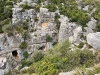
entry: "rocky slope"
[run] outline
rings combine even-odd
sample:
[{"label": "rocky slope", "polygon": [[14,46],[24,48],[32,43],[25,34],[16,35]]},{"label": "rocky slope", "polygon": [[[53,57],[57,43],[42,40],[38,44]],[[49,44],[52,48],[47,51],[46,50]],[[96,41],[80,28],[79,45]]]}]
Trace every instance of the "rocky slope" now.
[{"label": "rocky slope", "polygon": [[[43,50],[45,51],[53,47],[54,44],[58,42],[62,41],[66,39],[69,39],[73,47],[74,46],[78,46],[82,41],[84,44],[83,49],[88,48],[85,43],[85,42],[89,44],[94,49],[98,50],[100,49],[99,44],[99,35],[100,35],[98,31],[100,30],[99,27],[100,19],[100,15],[97,13],[100,13],[100,10],[98,10],[98,6],[95,6],[97,1],[98,2],[99,2],[98,0],[89,4],[87,0],[83,1],[84,0],[78,0],[72,1],[72,4],[70,1],[63,3],[62,1],[60,2],[56,2],[57,0],[54,2],[56,5],[52,5],[54,4],[49,1],[53,2],[52,0],[48,1],[49,0],[44,1],[38,0],[24,0],[14,3],[12,0],[13,5],[12,9],[12,13],[11,24],[10,21],[7,25],[3,25],[3,22],[5,22],[5,21],[1,21],[0,24],[4,33],[0,33],[0,55],[5,59],[6,59],[4,63],[0,61],[0,68],[4,70],[1,72],[7,71],[16,67],[17,67],[20,60],[23,59],[23,52],[27,50],[28,54],[32,54],[35,50]],[[5,68],[2,66],[5,66],[5,62],[6,62],[6,66]],[[13,54],[14,50],[16,52]],[[93,3],[94,5],[93,7],[92,5]],[[0,74],[0,75],[4,75],[2,74],[4,73]],[[2,53],[5,52],[5,54]],[[2,58],[1,60],[3,61]],[[51,7],[50,5],[51,3]],[[66,7],[67,6],[69,7]],[[74,6],[76,7],[73,7]],[[68,13],[65,13],[66,12]]]}]

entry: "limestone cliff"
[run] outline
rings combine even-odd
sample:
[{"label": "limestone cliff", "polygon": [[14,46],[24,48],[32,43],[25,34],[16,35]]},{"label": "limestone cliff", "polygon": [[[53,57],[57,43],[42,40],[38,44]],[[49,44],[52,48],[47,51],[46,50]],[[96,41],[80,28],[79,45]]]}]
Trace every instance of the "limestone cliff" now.
[{"label": "limestone cliff", "polygon": [[[17,67],[20,60],[23,59],[23,52],[26,51],[29,53],[27,54],[31,54],[35,51],[33,50],[43,50],[45,51],[53,47],[54,44],[56,43],[64,40],[68,38],[72,45],[73,46],[77,46],[81,43],[79,42],[86,42],[94,48],[96,49],[100,49],[99,44],[99,32],[97,33],[95,33],[97,28],[97,22],[99,25],[99,18],[94,16],[93,16],[96,10],[96,8],[92,7],[93,6],[86,4],[85,6],[85,2],[82,0],[76,0],[73,2],[72,2],[73,4],[70,3],[69,6],[68,11],[64,9],[67,9],[66,5],[61,1],[60,5],[57,5],[57,1],[55,4],[56,4],[54,8],[51,2],[51,4],[49,0],[44,1],[38,0],[23,0],[21,1],[16,2],[18,3],[11,2],[13,3],[12,12],[12,18],[9,18],[12,20],[10,24],[7,26],[12,26],[12,30],[8,27],[8,30],[12,31],[12,34],[13,35],[8,36],[9,32],[7,31],[3,33],[0,33],[0,56],[4,57],[6,60],[5,62],[1,62],[0,60],[0,68],[4,69],[2,72],[5,71],[9,71],[7,70],[15,68]],[[20,46],[23,42],[26,43],[26,47],[25,48],[21,48]],[[85,43],[83,48],[87,48]],[[74,5],[76,10],[72,9],[74,8],[73,5]],[[3,25],[3,23],[0,23],[0,25]],[[13,54],[13,51],[15,51],[15,54]],[[5,64],[6,62],[6,67],[4,68]],[[71,12],[73,14],[70,14],[70,10]],[[52,5],[52,7],[50,6],[49,5]],[[0,27],[3,28],[3,27],[4,26]],[[6,27],[5,25],[4,29]],[[40,3],[38,2],[41,1]],[[82,15],[82,19],[81,17]],[[21,28],[22,26],[22,30]],[[84,23],[85,22],[87,23]]]}]

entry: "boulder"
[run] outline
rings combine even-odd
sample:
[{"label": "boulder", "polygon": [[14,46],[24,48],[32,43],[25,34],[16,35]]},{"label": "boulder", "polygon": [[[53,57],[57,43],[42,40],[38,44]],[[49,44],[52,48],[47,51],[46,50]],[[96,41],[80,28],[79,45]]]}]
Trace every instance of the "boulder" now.
[{"label": "boulder", "polygon": [[89,33],[87,36],[87,43],[95,49],[98,50],[100,49],[100,32],[95,32],[97,33]]}]

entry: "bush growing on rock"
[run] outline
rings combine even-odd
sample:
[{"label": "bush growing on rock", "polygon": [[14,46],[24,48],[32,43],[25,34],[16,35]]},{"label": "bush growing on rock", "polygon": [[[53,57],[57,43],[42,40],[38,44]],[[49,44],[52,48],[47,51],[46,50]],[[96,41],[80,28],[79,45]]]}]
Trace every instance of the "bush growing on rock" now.
[{"label": "bush growing on rock", "polygon": [[46,40],[47,42],[51,42],[53,40],[51,36],[49,35],[47,35]]},{"label": "bush growing on rock", "polygon": [[50,12],[55,12],[57,9],[55,5],[56,4],[50,3],[52,4],[48,4],[48,5],[44,7],[50,10],[48,11]]},{"label": "bush growing on rock", "polygon": [[28,54],[27,50],[26,52],[25,50],[23,54],[24,58],[27,58],[29,54]]},{"label": "bush growing on rock", "polygon": [[19,47],[19,48],[24,49],[27,47],[27,46],[26,42],[22,42]]},{"label": "bush growing on rock", "polygon": [[[87,50],[77,50],[71,51],[69,47],[70,47],[70,44],[68,40],[66,41],[58,43],[55,47],[49,50],[48,51],[47,55],[44,56],[41,60],[34,62],[32,66],[34,67],[35,73],[39,74],[40,75],[46,75],[50,74],[51,75],[55,75],[62,71],[66,72],[72,70],[77,67],[85,65],[87,67],[93,66],[94,65],[95,55],[93,55],[93,53],[91,51]],[[31,69],[32,71],[32,68]]]},{"label": "bush growing on rock", "polygon": [[38,12],[40,11],[40,4],[38,4],[33,7],[37,13]]},{"label": "bush growing on rock", "polygon": [[8,18],[12,18],[12,8],[13,6],[11,2],[9,1],[4,0],[0,0],[0,21],[2,21]]},{"label": "bush growing on rock", "polygon": [[57,25],[56,26],[58,31],[60,28],[60,21],[58,19],[61,17],[57,14],[55,16],[55,20]]},{"label": "bush growing on rock", "polygon": [[78,48],[82,48],[84,45],[83,41],[82,43],[81,41],[78,46]]},{"label": "bush growing on rock", "polygon": [[93,30],[96,31],[100,32],[100,22],[95,26],[97,27]]},{"label": "bush growing on rock", "polygon": [[38,61],[42,60],[42,59],[44,56],[45,55],[41,52],[37,52],[37,51],[33,53],[32,59],[34,62],[38,62]]},{"label": "bush growing on rock", "polygon": [[26,9],[30,9],[34,7],[28,5],[27,2],[24,4],[19,5],[21,6],[23,13]]}]

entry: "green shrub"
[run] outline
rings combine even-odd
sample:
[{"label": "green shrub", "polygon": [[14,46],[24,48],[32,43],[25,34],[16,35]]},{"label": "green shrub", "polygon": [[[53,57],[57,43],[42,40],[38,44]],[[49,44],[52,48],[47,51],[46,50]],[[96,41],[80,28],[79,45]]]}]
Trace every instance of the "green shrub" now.
[{"label": "green shrub", "polygon": [[48,4],[48,5],[44,7],[47,8],[49,12],[55,12],[57,9],[55,5],[56,4],[50,3],[52,4]]},{"label": "green shrub", "polygon": [[57,14],[55,16],[55,20],[57,25],[56,26],[58,31],[60,28],[60,21],[58,19],[61,17]]},{"label": "green shrub", "polygon": [[27,47],[27,46],[26,42],[22,42],[19,47],[19,48],[24,49]]},{"label": "green shrub", "polygon": [[35,73],[35,70],[34,65],[31,65],[28,70],[28,72],[29,74],[34,73]]},{"label": "green shrub", "polygon": [[37,62],[41,60],[44,56],[45,55],[41,52],[34,52],[33,56],[32,57],[34,62]]},{"label": "green shrub", "polygon": [[3,33],[2,26],[0,26],[0,33]]},{"label": "green shrub", "polygon": [[26,52],[25,50],[23,54],[24,58],[27,58],[29,54],[28,54],[27,50]]},{"label": "green shrub", "polygon": [[40,10],[40,4],[38,4],[33,7],[36,11],[37,12],[41,11]]},{"label": "green shrub", "polygon": [[10,70],[6,73],[3,75],[19,75],[20,73],[20,71],[16,69],[12,69],[14,70]]},{"label": "green shrub", "polygon": [[68,16],[68,18],[69,18],[71,22],[75,22],[83,26],[84,28],[86,25],[86,24],[90,19],[90,18],[86,13],[81,10],[78,10],[77,6],[77,2],[76,4],[75,0],[71,1],[73,0],[69,1],[68,1],[64,3],[66,5],[64,6],[60,5],[59,8],[60,13],[66,16]]},{"label": "green shrub", "polygon": [[17,26],[15,27],[17,32],[22,34],[24,31],[24,30],[23,26]]},{"label": "green shrub", "polygon": [[32,60],[22,59],[20,63],[21,63],[21,65],[19,69],[21,69],[26,66],[29,66],[33,64]]},{"label": "green shrub", "polygon": [[96,26],[94,30],[95,31],[96,31],[100,32],[100,21]]},{"label": "green shrub", "polygon": [[21,70],[22,74],[24,74],[28,73],[28,69],[23,69],[25,70]]},{"label": "green shrub", "polygon": [[83,42],[80,42],[78,46],[78,48],[83,48],[84,44]]},{"label": "green shrub", "polygon": [[22,11],[25,11],[27,9],[32,9],[33,7],[28,5],[27,3],[23,4],[20,5],[22,9]]},{"label": "green shrub", "polygon": [[55,42],[51,45],[55,46],[58,42]]},{"label": "green shrub", "polygon": [[47,35],[46,40],[47,42],[51,42],[53,40],[51,36],[50,38],[50,35]]},{"label": "green shrub", "polygon": [[10,1],[6,1],[5,6],[9,6],[9,5],[13,6],[13,3]]},{"label": "green shrub", "polygon": [[11,19],[6,19],[2,21],[1,20],[0,25],[4,26],[2,25],[6,25],[10,23],[11,21]]},{"label": "green shrub", "polygon": [[21,68],[25,67],[26,65],[27,67],[27,60],[23,59],[21,61],[21,66],[22,64]]},{"label": "green shrub", "polygon": [[49,75],[47,74],[53,75],[57,75],[59,73],[59,69],[58,69],[60,64],[59,64],[58,60],[59,62],[60,58],[53,56],[46,56],[48,57],[44,57],[43,60],[40,61],[35,63],[34,65],[35,69],[35,73],[37,73],[39,75]]},{"label": "green shrub", "polygon": [[8,2],[7,7],[5,6],[7,1],[5,0],[0,0],[0,22],[8,18],[12,18],[12,4],[11,6]]},{"label": "green shrub", "polygon": [[93,66],[94,65],[95,57],[91,51],[87,50],[78,50],[70,51],[70,44],[68,40],[64,40],[66,41],[59,43],[53,48],[49,50],[48,49],[48,54],[41,59],[42,60],[37,61],[33,64],[35,69],[35,73],[39,74],[40,75],[45,75],[49,74],[51,75],[55,75],[62,71],[66,71],[65,72],[72,70],[77,67],[85,65],[87,67]]},{"label": "green shrub", "polygon": [[8,25],[3,25],[2,27],[2,31],[6,33],[7,33],[8,36],[12,36],[15,30],[14,26],[10,24],[6,24]]}]

